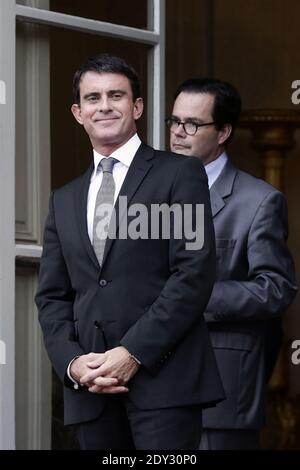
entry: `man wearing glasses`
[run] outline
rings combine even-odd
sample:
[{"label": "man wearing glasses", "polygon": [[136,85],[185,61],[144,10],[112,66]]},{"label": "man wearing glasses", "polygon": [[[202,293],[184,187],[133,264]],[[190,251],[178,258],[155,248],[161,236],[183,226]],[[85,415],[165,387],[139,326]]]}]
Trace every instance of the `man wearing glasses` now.
[{"label": "man wearing glasses", "polygon": [[265,422],[265,406],[266,384],[271,374],[280,344],[280,315],[294,299],[296,291],[293,262],[287,247],[287,211],[285,197],[272,186],[236,168],[229,158],[226,151],[238,120],[241,108],[241,100],[237,91],[230,84],[211,79],[190,79],[181,84],[176,92],[172,116],[165,121],[170,129],[170,145],[173,152],[199,157],[203,162],[208,178],[216,239],[217,257],[217,279],[205,314],[227,399],[212,409],[205,410],[203,414],[203,431],[200,449],[220,450],[235,449],[254,449],[259,447],[259,431]]}]

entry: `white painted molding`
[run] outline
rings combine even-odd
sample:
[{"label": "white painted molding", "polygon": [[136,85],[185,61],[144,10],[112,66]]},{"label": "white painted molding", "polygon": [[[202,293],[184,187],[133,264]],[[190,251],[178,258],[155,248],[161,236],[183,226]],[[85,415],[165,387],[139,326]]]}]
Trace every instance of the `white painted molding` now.
[{"label": "white painted molding", "polygon": [[74,16],[56,12],[19,5],[16,5],[16,13],[18,21],[24,21],[69,29],[76,31],[115,38],[142,43],[150,45],[156,45],[159,41],[159,35],[154,32],[146,30],[105,22]]},{"label": "white painted molding", "polygon": [[148,27],[152,27],[159,38],[156,45],[149,51],[148,60],[148,112],[147,117],[149,142],[154,148],[163,150],[165,147],[165,131],[164,127],[165,109],[165,0],[151,0],[148,5]]},{"label": "white painted molding", "polygon": [[17,244],[15,247],[15,254],[16,258],[29,258],[35,260],[40,260],[42,252],[42,246],[36,245]]}]

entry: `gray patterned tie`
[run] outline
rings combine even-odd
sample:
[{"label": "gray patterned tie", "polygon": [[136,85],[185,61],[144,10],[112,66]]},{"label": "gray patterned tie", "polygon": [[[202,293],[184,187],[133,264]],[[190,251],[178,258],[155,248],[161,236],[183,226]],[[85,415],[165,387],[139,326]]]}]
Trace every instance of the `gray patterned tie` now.
[{"label": "gray patterned tie", "polygon": [[118,160],[111,157],[107,158],[103,158],[98,165],[97,171],[101,166],[103,173],[103,179],[97,195],[95,207],[93,226],[93,246],[100,266],[102,263],[110,218],[113,208],[115,188],[115,184],[112,173],[114,164],[118,162]]}]

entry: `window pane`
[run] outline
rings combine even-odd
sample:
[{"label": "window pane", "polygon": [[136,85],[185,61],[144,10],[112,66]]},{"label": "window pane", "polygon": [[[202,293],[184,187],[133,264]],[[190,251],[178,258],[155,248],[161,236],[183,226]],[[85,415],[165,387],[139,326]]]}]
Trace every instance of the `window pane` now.
[{"label": "window pane", "polygon": [[100,21],[143,29],[147,29],[147,0],[132,0],[128,1],[120,0],[39,0],[17,0],[16,3],[33,7],[44,9],[75,16],[92,19]]},{"label": "window pane", "polygon": [[77,16],[123,25],[138,28],[147,29],[147,0],[130,0],[130,2],[122,0],[50,0],[50,10]]}]

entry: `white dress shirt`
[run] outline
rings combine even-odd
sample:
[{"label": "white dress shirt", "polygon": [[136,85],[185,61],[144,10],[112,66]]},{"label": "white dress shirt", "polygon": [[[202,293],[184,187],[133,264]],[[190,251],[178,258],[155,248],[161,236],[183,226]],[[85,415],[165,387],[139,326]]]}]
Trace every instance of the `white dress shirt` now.
[{"label": "white dress shirt", "polygon": [[[116,159],[120,161],[113,166],[113,176],[115,183],[114,203],[115,203],[122,185],[123,183],[130,165],[141,143],[141,141],[136,133],[134,136],[121,147],[108,156]],[[101,167],[97,170],[99,164],[102,159],[107,158],[94,150],[94,170],[91,177],[87,202],[87,218],[88,234],[92,244],[93,240],[93,228],[94,214],[97,195],[102,181],[103,175]]]},{"label": "white dress shirt", "polygon": [[226,152],[223,152],[217,159],[207,164],[204,168],[205,168],[208,179],[208,184],[210,190],[211,187],[217,179],[222,171],[228,159]]}]

